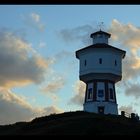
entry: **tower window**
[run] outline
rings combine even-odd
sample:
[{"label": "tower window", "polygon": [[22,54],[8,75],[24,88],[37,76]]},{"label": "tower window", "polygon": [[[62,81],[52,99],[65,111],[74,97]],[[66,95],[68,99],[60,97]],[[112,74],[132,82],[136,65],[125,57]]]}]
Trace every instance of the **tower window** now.
[{"label": "tower window", "polygon": [[110,99],[114,100],[112,99],[114,99],[113,93],[113,89],[111,88],[109,88]]},{"label": "tower window", "polygon": [[85,59],[84,63],[85,67],[87,65],[87,61]]},{"label": "tower window", "polygon": [[92,88],[89,88],[88,91],[88,99],[92,99]]},{"label": "tower window", "polygon": [[98,90],[98,97],[102,98],[103,96],[104,98],[104,90]]},{"label": "tower window", "polygon": [[117,61],[115,59],[115,66],[117,66]]},{"label": "tower window", "polygon": [[102,58],[99,58],[99,64],[102,64]]}]

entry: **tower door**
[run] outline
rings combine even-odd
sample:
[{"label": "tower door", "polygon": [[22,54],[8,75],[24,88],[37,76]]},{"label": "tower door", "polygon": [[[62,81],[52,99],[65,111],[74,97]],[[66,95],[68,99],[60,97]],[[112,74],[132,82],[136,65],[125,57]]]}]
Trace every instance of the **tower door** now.
[{"label": "tower door", "polygon": [[99,106],[98,109],[98,113],[100,114],[104,114],[104,106]]}]

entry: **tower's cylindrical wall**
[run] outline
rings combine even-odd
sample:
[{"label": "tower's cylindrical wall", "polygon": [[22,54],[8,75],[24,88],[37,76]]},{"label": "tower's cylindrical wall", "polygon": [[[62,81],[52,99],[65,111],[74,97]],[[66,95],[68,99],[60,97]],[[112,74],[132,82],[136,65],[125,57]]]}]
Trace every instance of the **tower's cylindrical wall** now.
[{"label": "tower's cylindrical wall", "polygon": [[[83,54],[80,55],[80,70],[79,72],[81,77],[85,75],[94,74],[94,73],[97,74],[95,73],[105,74],[103,73],[111,74],[115,75],[118,80],[117,75],[120,78],[122,75],[122,69],[121,65],[122,65],[121,63],[122,59],[121,54],[114,52],[108,49],[102,49],[104,50],[98,49],[95,50],[97,51],[88,51]],[[103,76],[102,78],[104,78]],[[105,78],[107,78],[106,76]]]},{"label": "tower's cylindrical wall", "polygon": [[114,82],[107,80],[101,80],[97,79],[99,80],[94,80],[87,83],[86,86],[87,86],[86,91],[85,102],[95,101],[100,102],[110,102],[114,103],[118,102],[116,100],[115,83]]},{"label": "tower's cylindrical wall", "polygon": [[99,113],[101,113],[101,112],[105,114],[116,114],[116,115],[118,114],[117,105],[116,95],[115,88],[115,83],[111,81],[107,80],[101,80],[97,79],[99,80],[94,80],[86,83],[86,93],[84,105],[84,111]]},{"label": "tower's cylindrical wall", "polygon": [[113,103],[107,102],[91,102],[87,103],[84,103],[84,107],[83,105],[84,111],[88,112],[101,113],[100,110],[100,108],[103,108],[103,114],[111,114],[118,115],[118,105]]},{"label": "tower's cylindrical wall", "polygon": [[76,56],[79,60],[80,61],[79,76],[80,80],[81,80],[86,83],[85,101],[84,104],[84,111],[99,113],[106,114],[118,114],[117,104],[115,88],[115,83],[121,80],[122,76],[122,60],[125,56],[125,51],[119,49],[112,46],[108,45],[108,39],[111,35],[107,33],[102,31],[99,31],[92,34],[91,33],[91,38],[93,38],[93,45],[88,46],[77,51],[76,52]]}]

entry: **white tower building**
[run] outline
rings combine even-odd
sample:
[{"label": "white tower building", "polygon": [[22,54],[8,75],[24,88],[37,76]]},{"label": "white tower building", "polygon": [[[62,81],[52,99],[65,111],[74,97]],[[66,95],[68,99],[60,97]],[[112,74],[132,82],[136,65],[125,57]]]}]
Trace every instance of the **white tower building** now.
[{"label": "white tower building", "polygon": [[122,76],[122,60],[125,56],[126,52],[123,50],[117,48],[110,45],[108,45],[108,39],[110,38],[111,34],[104,32],[102,30],[92,33],[90,37],[93,39],[93,44],[91,45],[76,51],[76,58],[78,58],[80,62],[80,72],[79,79],[86,83],[86,88],[84,105],[84,111],[97,113],[110,114],[118,114],[117,102],[116,98],[115,83],[116,83],[121,80]]}]

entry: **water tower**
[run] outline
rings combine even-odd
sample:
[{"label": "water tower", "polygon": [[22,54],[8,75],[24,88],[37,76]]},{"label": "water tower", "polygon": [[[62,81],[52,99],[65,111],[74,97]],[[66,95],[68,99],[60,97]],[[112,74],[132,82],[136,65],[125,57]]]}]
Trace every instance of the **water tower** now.
[{"label": "water tower", "polygon": [[115,47],[108,44],[108,40],[111,36],[112,35],[108,33],[100,30],[96,32],[95,32],[90,35],[93,41],[93,44],[91,45],[76,51],[76,58],[78,58],[80,62],[80,67],[79,76],[80,80],[84,82],[86,84],[85,99],[83,106],[84,106],[84,111],[97,113],[108,114],[118,114],[117,100],[116,98],[115,83],[119,82],[121,80],[122,76],[122,60],[125,56],[126,52],[125,51]]}]

